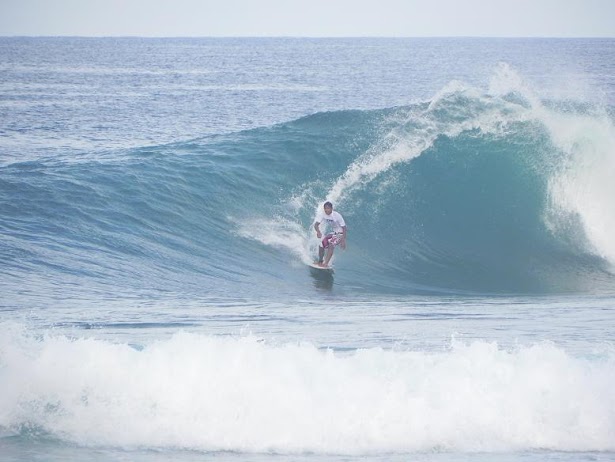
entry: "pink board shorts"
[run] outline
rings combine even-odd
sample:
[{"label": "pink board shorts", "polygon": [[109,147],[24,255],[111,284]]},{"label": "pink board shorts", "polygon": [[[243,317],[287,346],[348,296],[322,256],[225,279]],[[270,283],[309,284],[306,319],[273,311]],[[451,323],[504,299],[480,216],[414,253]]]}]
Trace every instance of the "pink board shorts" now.
[{"label": "pink board shorts", "polygon": [[323,248],[327,248],[331,245],[335,247],[336,246],[340,243],[343,236],[343,234],[341,233],[330,233],[332,234],[327,234],[322,240],[322,246]]}]

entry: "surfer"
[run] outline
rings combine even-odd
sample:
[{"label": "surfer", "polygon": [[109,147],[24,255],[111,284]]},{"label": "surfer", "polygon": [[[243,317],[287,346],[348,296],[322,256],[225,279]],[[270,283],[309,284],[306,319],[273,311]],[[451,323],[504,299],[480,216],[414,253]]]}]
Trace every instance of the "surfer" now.
[{"label": "surfer", "polygon": [[[341,214],[333,210],[332,202],[326,201],[323,206],[323,210],[319,211],[314,222],[314,227],[318,239],[321,239],[321,244],[319,247],[319,252],[318,265],[324,267],[328,267],[330,261],[333,255],[334,249],[339,244],[344,250],[346,247],[346,224]],[[324,237],[320,227],[324,222]]]}]

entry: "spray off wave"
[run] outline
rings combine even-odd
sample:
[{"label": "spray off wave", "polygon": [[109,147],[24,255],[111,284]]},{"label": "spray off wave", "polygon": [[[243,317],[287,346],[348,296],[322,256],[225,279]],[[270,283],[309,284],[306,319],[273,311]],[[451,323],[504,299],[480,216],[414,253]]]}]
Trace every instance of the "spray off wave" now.
[{"label": "spray off wave", "polygon": [[614,450],[615,432],[615,357],[609,351],[591,360],[575,358],[552,344],[539,344],[508,351],[480,340],[469,344],[454,342],[442,352],[393,351],[376,348],[344,353],[318,349],[310,344],[270,344],[253,337],[223,338],[184,333],[136,349],[124,344],[113,344],[98,340],[48,336],[37,340],[18,328],[4,324],[0,344],[0,377],[4,390],[0,400],[0,429],[21,434],[46,432],[50,437],[83,445],[134,448],[183,448],[210,451],[226,450],[248,452],[366,454],[377,452],[406,452],[440,450],[467,451],[502,451],[540,449],[593,451]]}]

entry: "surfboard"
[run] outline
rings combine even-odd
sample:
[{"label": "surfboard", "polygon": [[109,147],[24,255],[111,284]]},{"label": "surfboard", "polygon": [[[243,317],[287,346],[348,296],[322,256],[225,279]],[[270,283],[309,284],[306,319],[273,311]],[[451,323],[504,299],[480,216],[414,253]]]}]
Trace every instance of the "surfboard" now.
[{"label": "surfboard", "polygon": [[333,266],[331,266],[323,267],[318,265],[320,264],[316,263],[310,263],[307,265],[311,268],[325,272],[333,273],[335,271],[334,270]]}]

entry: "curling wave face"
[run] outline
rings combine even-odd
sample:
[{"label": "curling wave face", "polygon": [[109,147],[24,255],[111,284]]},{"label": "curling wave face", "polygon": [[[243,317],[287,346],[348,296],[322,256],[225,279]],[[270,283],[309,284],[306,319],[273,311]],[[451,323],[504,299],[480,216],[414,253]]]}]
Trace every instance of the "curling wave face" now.
[{"label": "curling wave face", "polygon": [[615,244],[609,231],[615,227],[615,211],[610,202],[615,193],[612,179],[615,172],[615,130],[612,113],[598,107],[553,100],[541,102],[508,67],[502,65],[487,92],[453,82],[427,102],[392,109],[319,113],[283,124],[161,146],[4,164],[0,184],[3,214],[2,268],[7,289],[19,282],[21,292],[62,291],[62,287],[110,293],[116,290],[148,291],[161,290],[195,293],[259,286],[294,291],[306,279],[300,263],[310,260],[315,245],[309,224],[325,198],[333,201],[349,223],[349,249],[337,263],[339,281],[349,280],[358,291],[399,292],[545,293],[612,291]]}]

